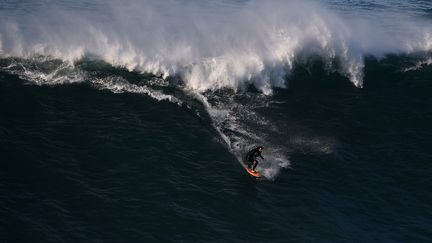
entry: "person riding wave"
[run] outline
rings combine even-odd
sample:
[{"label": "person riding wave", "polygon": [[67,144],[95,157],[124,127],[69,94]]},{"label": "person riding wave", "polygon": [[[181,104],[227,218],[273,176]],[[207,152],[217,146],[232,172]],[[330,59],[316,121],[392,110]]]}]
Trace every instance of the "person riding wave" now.
[{"label": "person riding wave", "polygon": [[248,152],[246,157],[247,159],[248,164],[248,168],[252,170],[253,172],[257,172],[255,170],[256,166],[257,168],[258,162],[256,158],[259,157],[264,160],[263,155],[262,157],[262,152],[264,148],[263,146],[259,146],[255,148]]}]

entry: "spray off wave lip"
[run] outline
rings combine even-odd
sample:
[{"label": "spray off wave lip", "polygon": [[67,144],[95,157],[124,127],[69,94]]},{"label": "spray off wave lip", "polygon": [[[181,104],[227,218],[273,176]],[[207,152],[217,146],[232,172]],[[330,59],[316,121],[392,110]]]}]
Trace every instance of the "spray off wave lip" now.
[{"label": "spray off wave lip", "polygon": [[172,1],[165,3],[150,0],[142,1],[131,0],[124,3],[97,1],[84,7],[72,7],[66,2],[47,2],[51,4],[23,3],[23,8],[33,14],[20,15],[21,9],[3,11],[0,29],[0,53],[7,57],[30,57],[36,55],[51,56],[71,63],[88,55],[93,55],[113,65],[149,73],[160,74],[165,77],[179,75],[188,88],[200,92],[228,87],[235,89],[244,88],[245,84],[251,83],[265,94],[270,94],[273,87],[286,87],[285,77],[290,74],[296,62],[305,62],[316,55],[323,60],[330,69],[335,69],[350,80],[357,87],[363,87],[364,67],[364,57],[371,56],[381,58],[388,54],[405,55],[430,52],[432,48],[432,32],[429,19],[411,17],[405,13],[399,13],[399,22],[395,22],[395,13],[380,13],[380,18],[376,19],[375,12],[361,16],[346,16],[322,4],[310,1],[224,1],[220,2],[204,1],[199,5],[188,1]]}]

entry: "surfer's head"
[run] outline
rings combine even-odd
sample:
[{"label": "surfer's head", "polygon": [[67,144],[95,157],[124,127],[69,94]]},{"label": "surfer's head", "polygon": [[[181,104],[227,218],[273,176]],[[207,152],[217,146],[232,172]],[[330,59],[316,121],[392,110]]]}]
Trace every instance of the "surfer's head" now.
[{"label": "surfer's head", "polygon": [[263,146],[259,146],[258,149],[260,152],[263,151],[264,147]]}]

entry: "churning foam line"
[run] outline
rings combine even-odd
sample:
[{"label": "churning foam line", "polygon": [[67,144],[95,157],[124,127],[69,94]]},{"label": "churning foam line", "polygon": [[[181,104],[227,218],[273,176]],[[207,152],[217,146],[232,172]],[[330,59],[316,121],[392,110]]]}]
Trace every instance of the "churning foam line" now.
[{"label": "churning foam line", "polygon": [[13,62],[6,67],[1,69],[12,74],[18,75],[20,78],[31,82],[37,85],[48,85],[65,84],[81,82],[84,80],[85,75],[81,71],[74,69],[74,67],[67,63],[62,63],[52,71],[45,72],[27,67],[22,63],[17,62]]},{"label": "churning foam line", "polygon": [[109,90],[114,93],[130,93],[145,94],[150,97],[158,101],[168,101],[176,104],[180,106],[184,103],[177,98],[171,95],[163,94],[162,92],[154,90],[144,85],[139,86],[128,82],[124,79],[120,77],[116,77],[112,76],[107,78],[96,78],[91,81],[97,88]]},{"label": "churning foam line", "polygon": [[402,72],[415,71],[419,70],[425,67],[426,66],[432,65],[432,57],[429,57],[428,59],[421,61],[417,62],[414,66],[407,68],[403,69]]},{"label": "churning foam line", "polygon": [[[158,101],[168,101],[180,106],[184,103],[177,98],[152,89],[144,85],[139,86],[128,82],[124,79],[120,77],[113,76],[105,78],[94,78],[82,71],[67,63],[63,62],[51,71],[42,72],[42,71],[32,68],[27,67],[24,63],[14,61],[6,67],[3,67],[2,70],[17,75],[22,79],[29,81],[37,85],[53,85],[77,83],[84,82],[88,80],[98,88],[108,90],[114,93],[133,93],[144,94]],[[158,84],[162,84],[159,79],[149,83]],[[33,65],[37,65],[37,63],[33,63]],[[51,61],[48,59],[44,61]]]}]

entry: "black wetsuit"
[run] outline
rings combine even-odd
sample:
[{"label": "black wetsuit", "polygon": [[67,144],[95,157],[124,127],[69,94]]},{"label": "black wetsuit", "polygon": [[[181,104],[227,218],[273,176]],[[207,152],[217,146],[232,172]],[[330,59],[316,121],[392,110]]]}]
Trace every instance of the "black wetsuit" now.
[{"label": "black wetsuit", "polygon": [[248,152],[246,158],[247,156],[247,161],[249,162],[248,166],[249,168],[253,165],[254,165],[252,169],[253,170],[255,170],[256,166],[257,166],[258,162],[256,159],[257,157],[261,157],[259,158],[264,159],[260,151],[259,152],[260,147],[258,147]]}]

